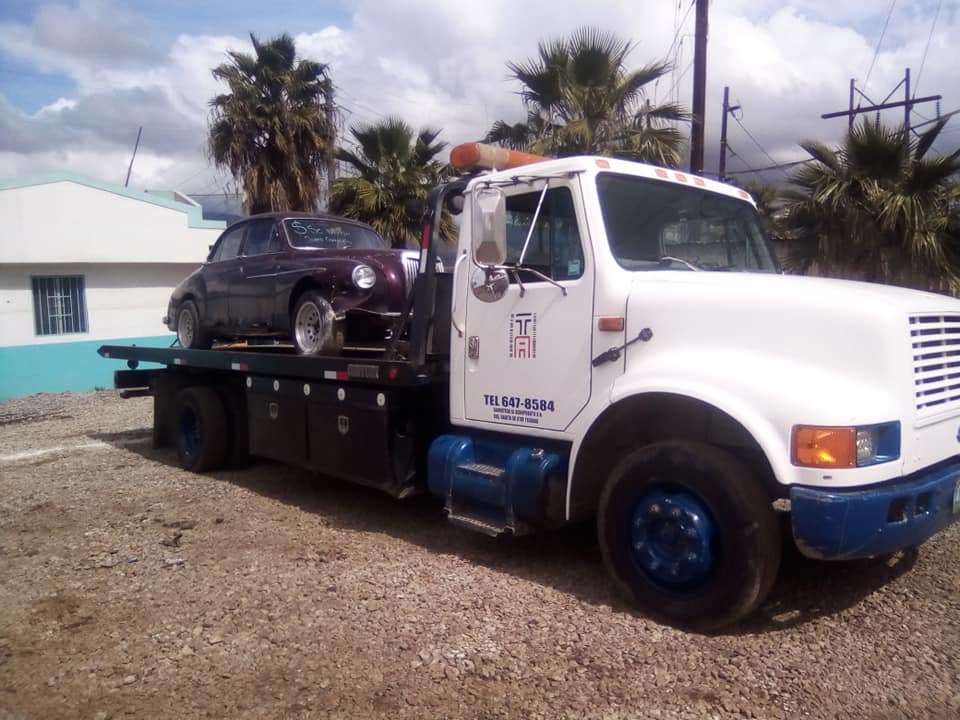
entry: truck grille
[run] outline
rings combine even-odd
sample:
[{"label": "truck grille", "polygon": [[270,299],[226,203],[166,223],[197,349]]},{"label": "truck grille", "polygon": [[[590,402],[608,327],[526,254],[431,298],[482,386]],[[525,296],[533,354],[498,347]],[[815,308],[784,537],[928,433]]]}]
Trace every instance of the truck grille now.
[{"label": "truck grille", "polygon": [[910,316],[909,321],[913,357],[915,404],[918,419],[960,409],[960,314],[917,314]]}]

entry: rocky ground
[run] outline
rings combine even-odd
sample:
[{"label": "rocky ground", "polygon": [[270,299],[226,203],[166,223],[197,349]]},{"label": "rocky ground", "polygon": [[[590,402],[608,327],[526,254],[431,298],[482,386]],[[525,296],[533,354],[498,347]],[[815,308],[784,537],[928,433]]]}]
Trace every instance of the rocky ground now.
[{"label": "rocky ground", "polygon": [[875,718],[960,716],[960,527],[956,526],[914,553],[887,563],[817,564],[789,554],[771,599],[749,623],[713,637],[683,633],[640,617],[611,593],[590,527],[521,539],[495,540],[447,525],[437,504],[426,498],[400,502],[370,491],[264,462],[245,470],[197,477],[177,469],[173,452],[150,448],[150,399],[120,401],[112,393],[42,396],[0,405],[0,720],[139,717],[370,718],[660,718],[753,717]]}]

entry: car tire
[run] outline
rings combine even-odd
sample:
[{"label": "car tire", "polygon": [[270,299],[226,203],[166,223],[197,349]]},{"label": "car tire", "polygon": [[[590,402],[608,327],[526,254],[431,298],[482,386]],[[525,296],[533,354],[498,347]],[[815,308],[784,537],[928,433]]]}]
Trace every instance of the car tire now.
[{"label": "car tire", "polygon": [[296,300],[291,317],[291,335],[298,353],[307,356],[339,354],[343,344],[343,333],[330,303],[316,290],[306,290]]},{"label": "car tire", "polygon": [[183,349],[209,349],[212,345],[212,338],[203,330],[198,309],[194,301],[187,300],[180,304],[177,310],[176,323],[177,340]]},{"label": "car tire", "polygon": [[225,408],[220,396],[212,387],[190,387],[180,391],[177,396],[174,428],[178,457],[181,465],[184,469],[194,472],[203,472],[223,467],[227,459],[229,430]]},{"label": "car tire", "polygon": [[598,535],[604,561],[617,586],[642,612],[672,625],[700,631],[715,630],[734,623],[749,615],[765,599],[775,581],[780,562],[781,539],[775,514],[759,482],[739,460],[726,451],[704,443],[689,441],[672,441],[653,444],[630,452],[615,466],[602,493],[598,513]]}]

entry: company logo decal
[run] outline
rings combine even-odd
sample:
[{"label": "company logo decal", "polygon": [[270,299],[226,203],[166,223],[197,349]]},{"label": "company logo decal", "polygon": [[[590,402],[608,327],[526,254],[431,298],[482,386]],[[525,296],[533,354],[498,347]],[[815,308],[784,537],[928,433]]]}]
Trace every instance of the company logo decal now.
[{"label": "company logo decal", "polygon": [[508,334],[508,354],[510,358],[521,359],[532,359],[536,357],[537,341],[537,314],[529,312],[511,313]]}]

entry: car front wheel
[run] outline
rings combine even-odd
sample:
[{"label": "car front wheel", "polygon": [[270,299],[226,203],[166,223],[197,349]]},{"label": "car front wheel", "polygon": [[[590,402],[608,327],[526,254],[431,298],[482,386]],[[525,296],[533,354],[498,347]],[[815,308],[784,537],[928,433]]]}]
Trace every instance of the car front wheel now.
[{"label": "car front wheel", "polygon": [[196,304],[190,299],[181,304],[177,312],[176,331],[179,344],[186,349],[209,349],[212,344],[212,340],[203,329],[201,324],[198,310]]},{"label": "car front wheel", "polygon": [[293,340],[298,352],[303,355],[338,354],[343,342],[342,334],[336,321],[335,312],[330,304],[318,291],[308,290],[298,298],[293,311],[291,321]]}]

